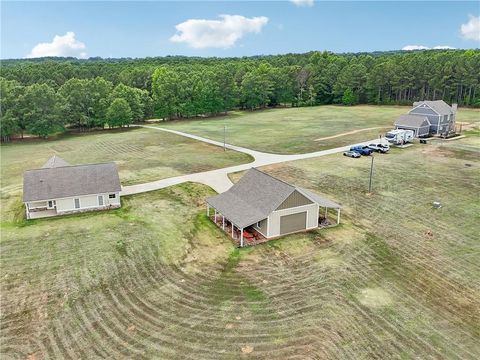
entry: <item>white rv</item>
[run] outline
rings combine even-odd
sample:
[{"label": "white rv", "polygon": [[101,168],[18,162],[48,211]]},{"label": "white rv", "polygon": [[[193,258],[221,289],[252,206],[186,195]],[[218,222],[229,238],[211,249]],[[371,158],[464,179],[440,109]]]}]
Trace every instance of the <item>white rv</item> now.
[{"label": "white rv", "polygon": [[411,130],[399,129],[395,129],[397,130],[392,130],[386,133],[385,137],[387,141],[393,144],[398,145],[404,144],[410,142],[414,137],[414,132]]}]

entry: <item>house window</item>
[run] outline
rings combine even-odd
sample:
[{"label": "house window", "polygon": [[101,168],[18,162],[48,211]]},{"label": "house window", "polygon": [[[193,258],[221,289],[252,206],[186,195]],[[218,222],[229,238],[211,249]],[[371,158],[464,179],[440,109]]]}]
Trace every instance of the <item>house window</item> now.
[{"label": "house window", "polygon": [[256,226],[259,228],[261,228],[261,221],[257,222]]},{"label": "house window", "polygon": [[56,204],[55,201],[50,200],[49,202],[48,200],[48,206],[49,208],[53,208]]},{"label": "house window", "polygon": [[79,209],[80,207],[80,200],[79,198],[75,198],[74,201],[74,205],[75,209]]},{"label": "house window", "polygon": [[99,206],[103,206],[104,205],[104,201],[103,196],[98,196],[98,204]]},{"label": "house window", "polygon": [[109,194],[109,199],[113,199],[116,198],[116,194]]}]

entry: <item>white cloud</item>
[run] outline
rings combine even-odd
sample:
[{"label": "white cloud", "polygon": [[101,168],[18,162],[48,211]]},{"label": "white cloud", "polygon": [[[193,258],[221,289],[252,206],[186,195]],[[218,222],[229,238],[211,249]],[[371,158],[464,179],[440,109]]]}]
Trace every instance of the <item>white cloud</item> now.
[{"label": "white cloud", "polygon": [[402,50],[407,51],[419,50],[442,49],[454,49],[456,48],[446,45],[439,45],[435,46],[432,48],[426,46],[420,45],[407,45],[402,48]]},{"label": "white cloud", "polygon": [[269,19],[264,16],[249,18],[239,15],[220,15],[220,20],[190,19],[175,26],[177,33],[170,38],[171,42],[185,43],[191,47],[196,48],[228,48],[232,46],[247,33],[260,33],[264,25],[266,25]]},{"label": "white cloud", "polygon": [[314,0],[290,0],[290,2],[297,6],[302,7],[312,7],[314,4]]},{"label": "white cloud", "polygon": [[438,46],[434,46],[433,49],[454,49],[456,48],[446,45],[436,45]]},{"label": "white cloud", "polygon": [[428,47],[420,45],[407,45],[402,48],[402,50],[408,51],[417,50],[424,50],[429,49]]},{"label": "white cloud", "polygon": [[75,38],[75,32],[67,32],[64,36],[57,35],[53,38],[52,42],[46,43],[40,43],[33,47],[31,51],[27,56],[27,58],[32,58],[52,56],[85,58],[88,56],[84,50],[86,49],[86,45]]},{"label": "white cloud", "polygon": [[464,39],[480,41],[480,16],[476,17],[471,15],[468,17],[470,18],[468,22],[464,24],[461,25],[461,32]]}]

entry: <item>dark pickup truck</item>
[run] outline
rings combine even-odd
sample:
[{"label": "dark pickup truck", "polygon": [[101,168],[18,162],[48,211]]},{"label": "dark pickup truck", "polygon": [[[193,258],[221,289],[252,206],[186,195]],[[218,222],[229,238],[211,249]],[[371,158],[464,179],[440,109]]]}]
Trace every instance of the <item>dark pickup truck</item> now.
[{"label": "dark pickup truck", "polygon": [[367,146],[357,145],[359,146],[354,146],[350,148],[350,151],[354,151],[366,156],[371,155],[371,154],[373,151],[372,149]]}]

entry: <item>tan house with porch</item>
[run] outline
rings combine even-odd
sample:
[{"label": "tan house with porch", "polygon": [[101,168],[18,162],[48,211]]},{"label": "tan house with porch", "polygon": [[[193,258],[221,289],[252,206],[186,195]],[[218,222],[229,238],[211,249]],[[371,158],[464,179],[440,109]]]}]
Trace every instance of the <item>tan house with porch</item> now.
[{"label": "tan house with porch", "polygon": [[71,165],[57,156],[52,156],[41,169],[28,170],[24,173],[23,198],[26,209],[26,219],[33,219],[80,212],[116,208],[121,207],[120,198],[121,187],[117,168],[114,162],[97,164]]},{"label": "tan house with porch", "polygon": [[[266,240],[293,233],[315,229],[320,226],[337,225],[340,221],[340,212],[341,206],[330,200],[324,198],[305,189],[291,185],[283,181],[273,177],[257,169],[253,168],[246,173],[243,177],[226,192],[207,199],[207,213],[210,217],[210,208],[214,209],[213,221],[230,233],[233,239],[237,239],[242,248],[245,244],[244,237],[251,233],[258,233]],[[335,220],[332,224],[328,219],[328,209],[333,209],[336,213]]]}]

